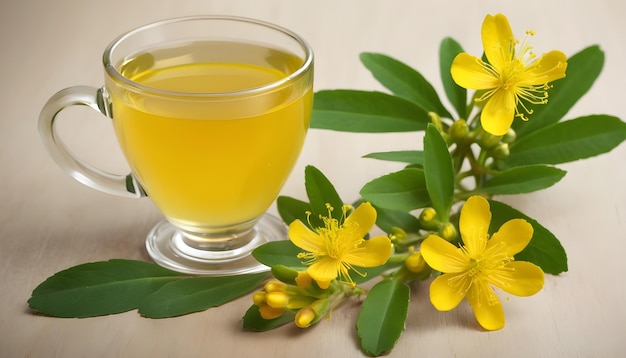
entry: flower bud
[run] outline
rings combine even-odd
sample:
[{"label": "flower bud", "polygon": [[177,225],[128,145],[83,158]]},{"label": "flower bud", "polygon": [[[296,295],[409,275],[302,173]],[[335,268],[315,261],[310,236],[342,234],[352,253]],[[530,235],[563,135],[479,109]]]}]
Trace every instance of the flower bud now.
[{"label": "flower bud", "polygon": [[266,292],[262,291],[259,291],[254,293],[252,299],[254,304],[258,306],[262,306],[261,305],[266,303]]},{"label": "flower bud", "polygon": [[328,309],[329,305],[329,299],[320,299],[307,306],[300,309],[296,314],[294,321],[297,326],[301,328],[306,328],[315,323],[325,315]]},{"label": "flower bud", "polygon": [[506,134],[502,137],[502,142],[505,143],[509,144],[515,141],[516,137],[516,131],[511,128],[510,127]]},{"label": "flower bud", "polygon": [[398,227],[393,227],[389,235],[389,239],[393,242],[401,241],[405,240],[407,236],[406,231]]},{"label": "flower bud", "polygon": [[493,148],[499,144],[502,138],[502,136],[496,136],[482,130],[480,135],[478,139],[478,143],[480,147],[487,150]]},{"label": "flower bud", "polygon": [[301,328],[306,328],[310,326],[312,324],[316,317],[316,313],[315,312],[310,306],[308,306],[301,308],[297,313],[294,320],[294,321],[296,325],[297,326]]},{"label": "flower bud", "polygon": [[265,284],[264,289],[267,293],[274,292],[283,292],[285,291],[287,286],[285,283],[273,280],[271,280]]},{"label": "flower bud", "polygon": [[469,131],[466,121],[464,119],[460,119],[451,124],[448,133],[454,142],[464,142],[467,140]]},{"label": "flower bud", "polygon": [[411,254],[405,261],[405,265],[409,271],[413,272],[414,273],[419,273],[423,271],[426,267],[426,263],[421,254],[419,251],[416,251]]},{"label": "flower bud", "polygon": [[439,225],[439,221],[437,218],[437,214],[434,208],[427,207],[429,208],[424,208],[420,214],[419,219],[420,224],[423,228],[428,230],[432,230],[436,229]]},{"label": "flower bud", "polygon": [[503,160],[507,158],[508,158],[509,154],[510,154],[509,147],[507,143],[501,143],[491,151],[491,154],[494,159],[498,159]]},{"label": "flower bud", "polygon": [[287,293],[283,292],[279,292],[273,291],[275,292],[270,292],[266,294],[265,300],[267,304],[271,307],[276,308],[285,308],[287,305],[289,301],[289,296]]},{"label": "flower bud", "polygon": [[454,240],[456,236],[456,230],[453,224],[449,223],[446,223],[446,224],[442,226],[440,230],[440,234],[445,240],[450,241]]}]

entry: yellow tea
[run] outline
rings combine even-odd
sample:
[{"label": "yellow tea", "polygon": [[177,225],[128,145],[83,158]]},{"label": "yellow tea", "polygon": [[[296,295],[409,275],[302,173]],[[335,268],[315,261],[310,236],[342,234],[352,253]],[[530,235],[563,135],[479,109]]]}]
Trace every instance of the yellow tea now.
[{"label": "yellow tea", "polygon": [[113,83],[108,85],[112,101],[113,117],[117,137],[133,172],[149,196],[166,217],[181,227],[203,232],[253,220],[262,215],[275,199],[298,158],[309,124],[312,101],[312,82],[295,84],[285,77],[303,64],[301,59],[288,53],[256,45],[224,42],[194,42],[171,49],[148,51],[126,60],[118,69],[123,76],[151,89],[138,87],[131,91]]}]

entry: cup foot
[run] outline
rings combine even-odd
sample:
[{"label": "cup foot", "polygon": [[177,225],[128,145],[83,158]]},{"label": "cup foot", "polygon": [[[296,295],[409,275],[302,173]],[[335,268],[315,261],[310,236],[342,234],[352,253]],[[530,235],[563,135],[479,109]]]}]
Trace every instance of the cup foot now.
[{"label": "cup foot", "polygon": [[242,246],[235,249],[214,251],[195,248],[186,244],[184,234],[166,220],[162,221],[153,228],[146,239],[146,248],[150,256],[158,265],[178,272],[190,274],[212,276],[220,276],[264,272],[270,268],[258,262],[251,254],[252,250],[264,243],[288,239],[286,227],[279,218],[266,213],[255,225],[252,239]]}]

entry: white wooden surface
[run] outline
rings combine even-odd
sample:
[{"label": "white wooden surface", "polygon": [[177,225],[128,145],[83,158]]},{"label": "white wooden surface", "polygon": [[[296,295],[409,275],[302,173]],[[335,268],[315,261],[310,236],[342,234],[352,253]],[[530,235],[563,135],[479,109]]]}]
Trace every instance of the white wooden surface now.
[{"label": "white wooden surface", "polygon": [[[145,234],[161,217],[148,200],[123,199],[96,192],[72,180],[54,164],[40,144],[35,124],[42,105],[56,90],[78,84],[101,86],[103,77],[99,59],[104,48],[115,36],[140,25],[169,17],[203,14],[226,14],[254,17],[286,26],[306,37],[316,51],[316,88],[381,89],[359,62],[359,52],[383,52],[418,68],[440,90],[437,50],[442,37],[452,36],[473,54],[480,54],[480,25],[485,14],[501,12],[509,17],[516,35],[531,27],[538,34],[531,40],[539,54],[557,47],[570,55],[590,45],[599,43],[606,53],[605,70],[590,93],[570,111],[569,117],[605,112],[626,119],[624,107],[626,4],[619,0],[578,1],[562,0],[497,1],[407,0],[384,1],[358,0],[222,0],[132,0],[82,1],[4,0],[0,8],[0,357],[361,357],[356,340],[354,327],[358,306],[350,302],[334,312],[332,319],[304,332],[290,325],[269,333],[242,332],[240,319],[251,302],[249,297],[200,313],[172,319],[154,320],[141,318],[136,312],[90,319],[59,319],[32,315],[25,304],[33,288],[53,273],[80,263],[118,258],[149,260],[143,248]],[[569,172],[558,185],[539,193],[501,198],[544,224],[560,238],[569,255],[569,272],[558,277],[548,276],[543,291],[530,298],[513,297],[504,303],[508,326],[498,332],[481,332],[466,305],[447,313],[436,312],[427,299],[427,284],[415,286],[405,331],[391,356],[454,357],[621,357],[626,348],[625,228],[626,220],[626,148],[624,144],[606,156],[560,166]],[[304,198],[303,167],[314,164],[328,175],[346,200],[354,200],[363,183],[400,167],[359,157],[373,151],[417,148],[421,141],[415,134],[362,135],[311,130],[301,158],[282,194]],[[71,145],[88,160],[123,174],[125,167],[108,121],[85,109],[67,110],[64,133]]]}]

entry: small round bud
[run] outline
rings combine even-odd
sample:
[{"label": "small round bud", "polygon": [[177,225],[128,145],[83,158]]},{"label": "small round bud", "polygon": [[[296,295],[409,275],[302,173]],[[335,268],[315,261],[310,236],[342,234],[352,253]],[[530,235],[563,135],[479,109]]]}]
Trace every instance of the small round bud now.
[{"label": "small round bud", "polygon": [[491,154],[494,159],[498,159],[503,160],[507,158],[508,158],[509,154],[510,154],[509,147],[507,143],[501,143],[491,151]]},{"label": "small round bud", "polygon": [[420,224],[423,228],[428,230],[432,230],[436,229],[439,225],[439,221],[437,219],[437,214],[434,208],[428,207],[429,208],[424,208],[420,214],[419,219]]},{"label": "small round bud", "polygon": [[416,251],[411,254],[405,261],[405,265],[409,271],[413,272],[414,273],[419,273],[423,271],[426,267],[426,263],[421,254],[419,251]]},{"label": "small round bud", "polygon": [[258,306],[262,306],[261,305],[266,303],[266,292],[262,291],[259,291],[254,293],[252,299],[254,304]]},{"label": "small round bud", "polygon": [[449,223],[447,223],[441,227],[440,233],[443,238],[448,241],[452,241],[456,236],[456,230],[453,224]]},{"label": "small round bud", "polygon": [[393,227],[390,232],[389,237],[391,241],[400,241],[405,240],[407,236],[406,231],[398,227]]},{"label": "small round bud", "polygon": [[502,136],[496,136],[484,131],[482,131],[478,139],[478,143],[480,147],[487,150],[493,148],[499,144],[502,138]]},{"label": "small round bud", "polygon": [[451,124],[448,133],[454,142],[464,142],[467,140],[469,131],[466,121],[464,119],[460,119]]},{"label": "small round bud", "polygon": [[514,129],[510,128],[509,129],[506,134],[502,137],[502,142],[505,143],[509,144],[515,141],[516,139],[516,133]]}]

